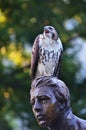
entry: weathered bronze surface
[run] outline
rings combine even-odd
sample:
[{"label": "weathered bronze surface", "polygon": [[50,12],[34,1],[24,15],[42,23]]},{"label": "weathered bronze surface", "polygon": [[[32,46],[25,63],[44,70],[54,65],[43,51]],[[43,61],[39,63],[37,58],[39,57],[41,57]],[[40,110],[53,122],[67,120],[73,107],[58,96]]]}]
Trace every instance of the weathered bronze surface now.
[{"label": "weathered bronze surface", "polygon": [[32,109],[36,119],[41,127],[46,127],[50,130],[86,130],[86,120],[84,120],[76,116],[72,113],[72,110],[70,106],[70,94],[69,90],[63,81],[60,80],[54,77],[46,76],[38,78],[34,80],[33,81],[31,87],[30,96],[31,96],[30,100],[32,105]]}]

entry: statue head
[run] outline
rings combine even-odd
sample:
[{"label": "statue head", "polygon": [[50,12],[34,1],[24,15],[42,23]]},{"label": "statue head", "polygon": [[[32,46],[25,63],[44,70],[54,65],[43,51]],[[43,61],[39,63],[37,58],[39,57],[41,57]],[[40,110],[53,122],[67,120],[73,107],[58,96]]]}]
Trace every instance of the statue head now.
[{"label": "statue head", "polygon": [[52,125],[53,123],[58,122],[62,115],[66,113],[65,112],[70,108],[70,94],[68,89],[64,82],[60,80],[55,77],[47,76],[42,76],[42,77],[34,79],[32,82],[30,94],[31,98],[30,98],[32,106],[32,109],[35,116],[40,126],[47,127],[53,126]]}]

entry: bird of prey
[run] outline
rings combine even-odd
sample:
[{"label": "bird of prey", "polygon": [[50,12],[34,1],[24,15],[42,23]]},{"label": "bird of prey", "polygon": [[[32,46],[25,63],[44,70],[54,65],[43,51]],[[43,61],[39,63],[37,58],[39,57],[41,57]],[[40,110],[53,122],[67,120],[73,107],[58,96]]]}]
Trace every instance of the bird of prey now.
[{"label": "bird of prey", "polygon": [[45,26],[43,32],[43,34],[39,34],[36,38],[33,45],[32,49],[31,60],[31,74],[32,80],[35,78],[42,76],[54,76],[58,78],[60,70],[61,60],[63,49],[63,48],[60,38],[58,36],[57,32],[54,27],[50,26]]}]

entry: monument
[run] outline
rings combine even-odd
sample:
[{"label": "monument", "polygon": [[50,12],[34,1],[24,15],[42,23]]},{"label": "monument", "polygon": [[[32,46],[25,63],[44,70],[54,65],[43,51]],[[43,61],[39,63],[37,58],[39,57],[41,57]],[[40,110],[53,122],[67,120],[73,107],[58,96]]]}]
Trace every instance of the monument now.
[{"label": "monument", "polygon": [[[86,120],[80,118],[73,114],[72,109],[70,103],[70,93],[68,88],[65,83],[58,78],[57,74],[56,72],[56,76],[53,70],[54,75],[49,72],[48,75],[47,75],[43,73],[43,75],[37,75],[37,72],[36,75],[32,75],[32,81],[30,93],[30,100],[32,107],[33,112],[36,119],[38,123],[41,127],[45,127],[49,129],[50,130],[86,130]],[[57,66],[58,67],[57,63],[55,62],[56,63],[56,67],[54,67],[55,70]],[[51,36],[51,34],[48,34],[48,36]],[[44,72],[46,70],[46,66],[45,65],[45,69]],[[49,62],[51,61],[53,60],[49,60]],[[59,60],[58,61],[59,63]]]}]

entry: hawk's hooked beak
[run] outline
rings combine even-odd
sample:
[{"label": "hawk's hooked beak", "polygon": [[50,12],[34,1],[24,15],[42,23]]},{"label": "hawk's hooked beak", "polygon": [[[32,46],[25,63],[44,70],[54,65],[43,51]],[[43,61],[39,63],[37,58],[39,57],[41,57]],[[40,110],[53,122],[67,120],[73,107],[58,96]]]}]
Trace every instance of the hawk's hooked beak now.
[{"label": "hawk's hooked beak", "polygon": [[45,33],[49,33],[49,31],[47,27],[44,27],[44,31]]}]

